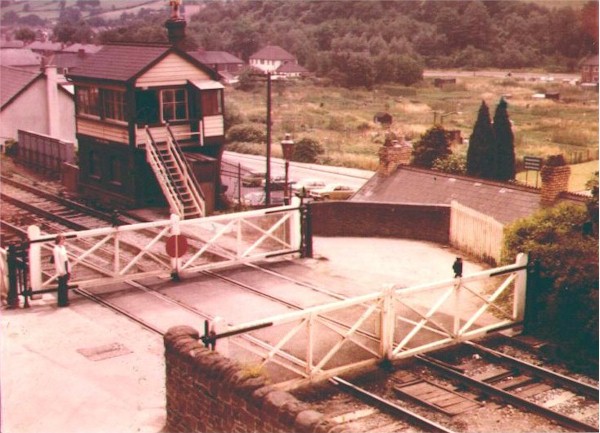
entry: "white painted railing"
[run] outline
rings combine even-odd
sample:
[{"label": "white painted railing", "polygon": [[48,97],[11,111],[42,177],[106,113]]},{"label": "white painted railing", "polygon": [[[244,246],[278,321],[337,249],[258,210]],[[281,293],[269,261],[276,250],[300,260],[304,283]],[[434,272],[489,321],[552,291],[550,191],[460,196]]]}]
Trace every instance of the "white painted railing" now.
[{"label": "white painted railing", "polygon": [[291,377],[279,384],[282,388],[297,386],[308,380],[320,380],[358,368],[376,364],[383,359],[397,360],[482,336],[491,331],[517,324],[524,318],[527,256],[521,253],[514,264],[480,272],[460,278],[407,288],[390,287],[378,292],[263,319],[248,323],[231,324],[224,332],[232,333],[246,329],[258,329],[229,338],[229,342],[248,350],[261,366],[273,363],[288,370]]},{"label": "white painted railing", "polygon": [[[295,253],[300,250],[300,225],[299,208],[293,205],[186,220],[182,220],[175,214],[168,220],[63,233],[67,239],[66,246],[73,271],[70,284],[84,287],[153,276],[167,276],[184,272],[195,272],[262,260],[271,256]],[[44,289],[56,283],[53,267],[43,256],[48,257],[53,246],[56,235],[41,234],[38,226],[29,226],[30,252],[30,282],[33,290]],[[173,235],[180,235],[185,238],[187,246],[185,254],[178,258],[173,258],[167,254],[167,243]]]}]

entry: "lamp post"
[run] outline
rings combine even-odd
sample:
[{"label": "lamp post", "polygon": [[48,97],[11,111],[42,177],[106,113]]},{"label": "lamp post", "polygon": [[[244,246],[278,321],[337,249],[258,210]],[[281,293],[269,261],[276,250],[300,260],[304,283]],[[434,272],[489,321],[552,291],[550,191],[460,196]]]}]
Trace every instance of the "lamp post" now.
[{"label": "lamp post", "polygon": [[281,145],[284,159],[285,159],[285,176],[284,199],[284,204],[288,205],[290,201],[289,186],[289,162],[292,158],[293,155],[295,142],[291,139],[291,135],[286,132],[284,140],[281,141]]}]

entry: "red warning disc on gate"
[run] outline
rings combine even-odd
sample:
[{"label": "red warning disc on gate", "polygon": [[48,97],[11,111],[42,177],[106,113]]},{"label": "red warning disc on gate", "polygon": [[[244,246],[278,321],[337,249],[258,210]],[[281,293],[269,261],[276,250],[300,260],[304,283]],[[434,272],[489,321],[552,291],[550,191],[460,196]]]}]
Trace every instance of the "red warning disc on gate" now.
[{"label": "red warning disc on gate", "polygon": [[179,258],[186,254],[188,247],[188,243],[186,237],[182,235],[173,235],[167,240],[166,245],[166,251],[169,256],[173,258]]}]

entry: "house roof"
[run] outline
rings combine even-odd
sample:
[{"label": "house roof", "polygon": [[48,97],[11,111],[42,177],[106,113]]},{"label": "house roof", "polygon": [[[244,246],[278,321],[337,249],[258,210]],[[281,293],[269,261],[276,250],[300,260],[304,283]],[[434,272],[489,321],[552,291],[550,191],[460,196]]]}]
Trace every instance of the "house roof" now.
[{"label": "house roof", "polygon": [[83,56],[77,53],[72,53],[58,52],[50,56],[47,64],[56,66],[60,68],[65,68],[69,69],[79,66],[90,57],[89,53]]},{"label": "house roof", "polygon": [[39,78],[44,76],[42,72],[32,72],[2,65],[0,68],[0,75],[2,78],[0,81],[0,109],[2,109],[15,99],[18,95],[26,89]]},{"label": "house roof", "polygon": [[243,60],[242,60],[231,54],[227,52],[223,51],[194,51],[188,53],[199,61],[203,63],[208,65],[217,64],[244,64]]},{"label": "house roof", "polygon": [[591,55],[587,57],[581,62],[581,66],[598,66],[599,64],[599,55],[597,54],[595,55]]},{"label": "house roof", "polygon": [[216,73],[210,68],[188,54],[177,49],[170,45],[144,44],[129,44],[125,45],[106,45],[97,53],[67,74],[68,78],[93,79],[98,79],[125,82],[135,79],[146,71],[170,53],[174,52],[190,61],[206,71],[212,77],[216,77]]},{"label": "house roof", "polygon": [[64,44],[57,42],[43,41],[45,42],[39,41],[35,41],[27,45],[27,48],[34,50],[45,51],[60,51],[64,49]]},{"label": "house roof", "polygon": [[9,48],[0,50],[0,64],[6,66],[37,66],[41,65],[42,55],[35,53],[29,49],[22,49]]},{"label": "house roof", "polygon": [[266,46],[250,56],[250,59],[271,60],[296,60],[295,56],[294,56],[279,46],[274,46]]},{"label": "house roof", "polygon": [[75,43],[65,48],[61,51],[68,53],[78,53],[81,49],[85,53],[90,54],[94,54],[101,50],[104,47],[101,45],[85,44]]},{"label": "house roof", "polygon": [[19,40],[12,40],[10,41],[0,40],[0,49],[15,48],[23,48],[25,44],[24,43],[23,41]]},{"label": "house roof", "polygon": [[382,202],[414,204],[449,204],[454,200],[463,205],[471,208],[490,216],[501,223],[508,224],[520,218],[529,216],[540,208],[541,198],[540,190],[529,187],[515,185],[450,174],[406,166],[400,166],[395,172],[388,176],[376,174],[353,196],[352,201]]},{"label": "house roof", "polygon": [[295,63],[290,62],[282,65],[275,71],[278,73],[306,73],[310,72],[307,69],[300,65]]}]

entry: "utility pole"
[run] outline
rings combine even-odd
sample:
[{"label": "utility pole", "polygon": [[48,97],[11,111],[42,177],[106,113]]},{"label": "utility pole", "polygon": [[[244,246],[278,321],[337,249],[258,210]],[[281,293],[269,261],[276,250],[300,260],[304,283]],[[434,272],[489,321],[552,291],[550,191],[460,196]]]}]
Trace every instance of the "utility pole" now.
[{"label": "utility pole", "polygon": [[272,124],[271,117],[271,72],[267,72],[267,113],[266,120],[267,124],[266,137],[267,142],[266,157],[266,172],[265,195],[265,205],[268,207],[271,203],[271,183],[270,185],[271,177],[270,163],[271,155],[271,128]]}]

